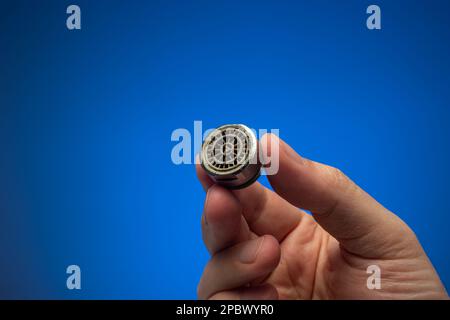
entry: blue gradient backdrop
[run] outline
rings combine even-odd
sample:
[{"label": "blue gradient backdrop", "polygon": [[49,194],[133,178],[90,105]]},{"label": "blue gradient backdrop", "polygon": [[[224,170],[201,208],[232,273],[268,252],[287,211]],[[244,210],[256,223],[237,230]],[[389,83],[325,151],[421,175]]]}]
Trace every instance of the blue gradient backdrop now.
[{"label": "blue gradient backdrop", "polygon": [[[448,183],[450,176],[450,130],[448,124],[450,113],[450,30],[448,1],[375,1],[382,9],[382,31],[369,31],[365,26],[367,1],[222,1],[218,0],[172,1],[76,1],[82,11],[82,31],[68,31],[65,26],[67,1],[0,1],[0,298],[157,298],[195,298],[196,285],[208,256],[202,244],[199,224],[204,196],[191,165],[175,166],[171,161],[171,132],[178,127],[193,130],[193,120],[202,120],[205,129],[229,122],[242,122],[254,128],[280,128],[280,135],[303,155],[341,168],[379,201],[402,217],[416,232],[447,287],[450,283],[450,208]],[[82,291],[67,291],[65,268],[72,263],[82,268]]]}]

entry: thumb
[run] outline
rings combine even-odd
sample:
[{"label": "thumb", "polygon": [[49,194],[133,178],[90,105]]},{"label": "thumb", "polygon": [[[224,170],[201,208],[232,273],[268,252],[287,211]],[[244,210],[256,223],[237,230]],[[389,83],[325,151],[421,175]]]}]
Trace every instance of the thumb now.
[{"label": "thumb", "polygon": [[415,239],[415,235],[402,220],[385,208],[348,178],[338,169],[306,159],[298,155],[290,146],[274,135],[267,134],[261,138],[262,155],[268,159],[274,159],[278,150],[279,158],[279,167],[276,173],[267,177],[276,192],[295,206],[311,211],[317,222],[341,244],[347,251],[369,258],[378,258],[405,253],[405,247],[411,248],[411,239]]}]

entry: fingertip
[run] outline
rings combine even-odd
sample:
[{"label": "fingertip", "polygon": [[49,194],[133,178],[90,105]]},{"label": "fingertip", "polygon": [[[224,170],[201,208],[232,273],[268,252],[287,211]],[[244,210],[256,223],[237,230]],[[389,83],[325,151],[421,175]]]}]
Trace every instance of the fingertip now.
[{"label": "fingertip", "polygon": [[276,151],[278,153],[278,157],[282,160],[289,160],[298,162],[303,163],[305,159],[301,156],[287,143],[275,134],[269,133],[265,133],[262,137],[260,141],[264,156],[272,157]]},{"label": "fingertip", "polygon": [[274,269],[278,266],[281,256],[281,250],[280,245],[278,241],[274,236],[270,235],[263,235],[263,242],[259,251],[257,259],[260,266],[263,269],[272,271]]},{"label": "fingertip", "polygon": [[202,167],[199,154],[196,155],[195,165],[196,173],[197,177],[201,184],[204,190],[206,191],[213,185],[214,185],[213,181],[211,179]]},{"label": "fingertip", "polygon": [[240,204],[233,194],[228,190],[220,186],[213,184],[207,191],[207,196],[205,201],[204,214],[208,225],[216,226],[225,226],[231,223],[236,223],[240,222],[241,207]]}]

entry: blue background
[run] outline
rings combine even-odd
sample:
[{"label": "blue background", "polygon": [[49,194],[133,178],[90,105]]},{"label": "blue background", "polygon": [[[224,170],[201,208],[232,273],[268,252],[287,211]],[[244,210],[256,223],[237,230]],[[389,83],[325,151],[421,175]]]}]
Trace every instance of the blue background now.
[{"label": "blue background", "polygon": [[[0,298],[196,298],[196,285],[208,256],[202,244],[199,224],[204,196],[191,165],[174,165],[171,161],[171,132],[179,127],[193,131],[193,120],[202,120],[204,129],[232,122],[244,123],[253,128],[280,128],[280,136],[306,157],[337,166],[386,206],[405,220],[415,231],[447,287],[450,283],[449,247],[450,241],[449,163],[450,53],[449,1],[375,1],[382,9],[382,31],[369,31],[365,24],[368,1],[228,1],[213,0],[177,1],[76,1],[82,12],[82,31],[68,31],[65,25],[68,1],[1,1],[0,18]],[[77,263],[82,269],[82,290],[66,290],[66,266]]]}]

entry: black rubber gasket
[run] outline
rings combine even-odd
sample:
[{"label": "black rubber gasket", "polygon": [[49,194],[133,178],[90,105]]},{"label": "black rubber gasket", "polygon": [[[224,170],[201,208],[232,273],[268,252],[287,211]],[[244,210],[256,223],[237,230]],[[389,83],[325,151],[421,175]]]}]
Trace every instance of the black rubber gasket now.
[{"label": "black rubber gasket", "polygon": [[226,186],[225,188],[229,189],[234,190],[242,189],[247,187],[254,183],[260,176],[261,174],[261,169],[259,169],[255,175],[255,176],[251,178],[251,179],[240,185],[234,186]]}]

